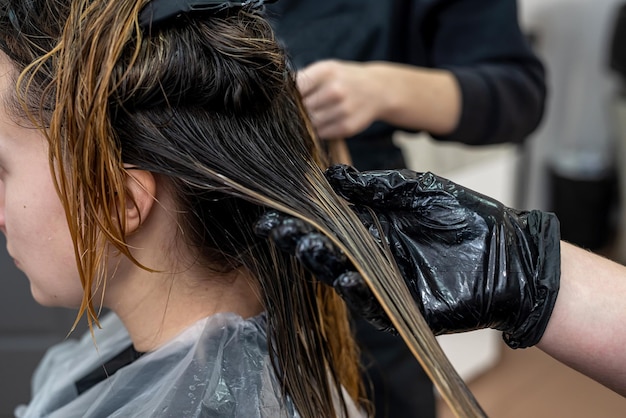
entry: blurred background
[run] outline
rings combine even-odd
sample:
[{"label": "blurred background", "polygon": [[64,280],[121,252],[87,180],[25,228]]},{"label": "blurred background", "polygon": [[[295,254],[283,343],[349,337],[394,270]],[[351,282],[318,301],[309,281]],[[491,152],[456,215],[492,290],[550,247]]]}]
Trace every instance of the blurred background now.
[{"label": "blurred background", "polygon": [[[626,2],[615,0],[519,0],[521,24],[547,68],[549,93],[546,113],[540,127],[523,146],[503,145],[474,148],[457,144],[435,142],[426,135],[398,134],[395,139],[402,147],[410,168],[419,171],[431,171],[495,198],[510,206],[526,209],[534,208],[556,212],[561,219],[563,238],[622,263],[626,263],[626,162],[626,33],[626,13],[622,11]],[[505,349],[498,332],[482,331],[468,334],[440,337],[440,343],[489,415],[496,417],[612,417],[624,415],[626,400],[585,377],[561,365],[536,349],[514,351]],[[17,270],[4,251],[4,240],[0,244],[0,276],[2,280],[0,295],[0,417],[11,417],[15,404],[28,401],[30,376],[47,347],[65,338],[74,321],[75,312],[39,307],[31,298],[27,279]],[[440,417],[452,416],[442,403],[439,408]]]}]

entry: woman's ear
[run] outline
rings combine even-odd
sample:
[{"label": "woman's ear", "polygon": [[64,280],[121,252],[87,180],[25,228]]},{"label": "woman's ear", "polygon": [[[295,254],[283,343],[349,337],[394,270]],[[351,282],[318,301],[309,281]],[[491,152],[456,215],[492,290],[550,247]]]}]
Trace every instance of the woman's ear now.
[{"label": "woman's ear", "polygon": [[156,197],[156,180],[153,174],[148,171],[129,168],[127,171],[126,185],[127,197],[125,205],[126,229],[126,234],[133,234],[148,217],[155,201]]}]

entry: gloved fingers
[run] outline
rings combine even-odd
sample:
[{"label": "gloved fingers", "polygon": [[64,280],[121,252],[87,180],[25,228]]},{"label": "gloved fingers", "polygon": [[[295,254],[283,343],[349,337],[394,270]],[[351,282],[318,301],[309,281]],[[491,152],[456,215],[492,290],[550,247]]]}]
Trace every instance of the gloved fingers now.
[{"label": "gloved fingers", "polygon": [[361,316],[373,325],[376,329],[395,334],[397,332],[359,273],[355,271],[352,264],[343,253],[328,237],[316,231],[302,220],[288,216],[274,210],[269,210],[259,218],[255,226],[255,233],[262,237],[271,239],[281,250],[293,255],[319,280],[328,285],[332,285],[353,312]]},{"label": "gloved fingers", "polygon": [[[328,237],[314,230],[307,224],[299,219],[290,217],[273,210],[269,210],[260,217],[255,226],[255,231],[257,235],[271,239],[281,250],[293,255],[319,280],[328,285],[333,286],[338,293],[352,310],[372,324],[377,329],[389,332],[395,333],[395,329],[378,302],[360,275],[345,255]],[[367,211],[359,215],[366,219],[370,216]],[[369,232],[378,234],[379,230],[375,229]],[[376,239],[380,240],[381,236],[375,235]]]},{"label": "gloved fingers", "polygon": [[283,251],[294,256],[319,280],[331,286],[339,275],[354,267],[341,250],[333,244],[329,238],[313,229],[310,225],[303,221],[280,213],[274,210],[269,210],[259,218],[255,226],[255,233],[262,237],[269,238]]},{"label": "gloved fingers", "polygon": [[259,218],[255,226],[255,233],[259,236],[272,239],[281,250],[291,255],[295,255],[295,250],[299,242],[303,236],[313,231],[313,228],[303,221],[297,218],[290,217],[273,210],[269,210]]},{"label": "gloved fingers", "polygon": [[317,232],[312,232],[302,236],[295,250],[295,254],[298,259],[308,270],[312,272],[317,279],[329,285],[333,285],[334,282],[341,274],[354,269],[352,264],[341,250],[335,246],[329,238]]},{"label": "gloved fingers", "polygon": [[286,216],[275,210],[268,210],[260,216],[256,223],[254,227],[254,231],[256,235],[265,238],[269,238],[272,230],[278,226],[285,217]]},{"label": "gloved fingers", "polygon": [[352,311],[366,320],[378,330],[390,333],[396,335],[397,331],[385,313],[383,309],[359,273],[355,271],[348,271],[337,278],[334,283],[333,286]]}]

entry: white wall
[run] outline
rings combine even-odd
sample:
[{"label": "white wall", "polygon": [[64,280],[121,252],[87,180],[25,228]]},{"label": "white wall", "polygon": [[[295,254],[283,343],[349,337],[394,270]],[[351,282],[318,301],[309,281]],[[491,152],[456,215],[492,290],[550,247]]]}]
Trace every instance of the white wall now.
[{"label": "white wall", "polygon": [[520,0],[520,19],[523,29],[535,39],[535,49],[547,68],[548,100],[543,123],[529,141],[530,164],[528,171],[529,192],[523,204],[527,208],[549,209],[549,193],[546,167],[555,165],[570,171],[572,175],[580,174],[587,165],[591,171],[614,164],[616,132],[611,110],[611,102],[618,88],[617,79],[608,68],[610,39],[612,35],[616,8],[623,0]]}]

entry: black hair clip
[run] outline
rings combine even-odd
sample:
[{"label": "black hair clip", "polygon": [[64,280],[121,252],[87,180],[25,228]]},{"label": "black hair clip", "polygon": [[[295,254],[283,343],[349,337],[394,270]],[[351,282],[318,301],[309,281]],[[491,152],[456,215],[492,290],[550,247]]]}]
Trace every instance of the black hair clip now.
[{"label": "black hair clip", "polygon": [[201,12],[212,11],[219,11],[234,7],[242,7],[246,6],[259,7],[266,3],[272,3],[277,0],[247,0],[235,1],[213,0],[152,0],[142,9],[139,15],[139,21],[140,25],[144,30],[158,25],[163,22],[186,13],[197,11]]}]

